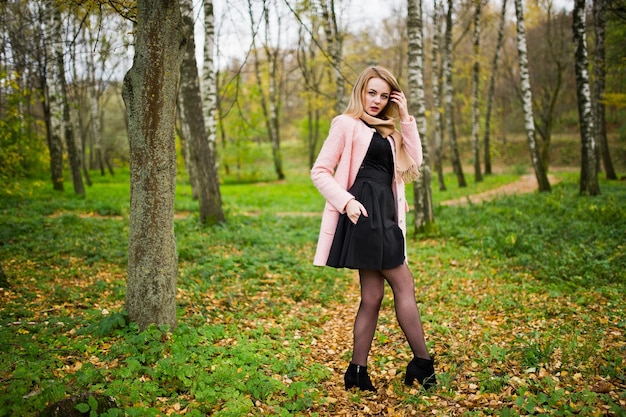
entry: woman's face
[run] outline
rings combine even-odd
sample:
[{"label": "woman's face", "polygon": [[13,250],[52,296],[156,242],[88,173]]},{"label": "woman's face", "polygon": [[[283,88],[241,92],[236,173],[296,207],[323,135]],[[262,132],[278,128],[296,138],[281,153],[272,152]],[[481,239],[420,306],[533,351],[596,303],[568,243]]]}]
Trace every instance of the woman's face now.
[{"label": "woman's face", "polygon": [[373,78],[368,81],[364,94],[364,111],[371,116],[376,117],[385,108],[388,103],[390,98],[391,88],[387,82],[380,78]]}]

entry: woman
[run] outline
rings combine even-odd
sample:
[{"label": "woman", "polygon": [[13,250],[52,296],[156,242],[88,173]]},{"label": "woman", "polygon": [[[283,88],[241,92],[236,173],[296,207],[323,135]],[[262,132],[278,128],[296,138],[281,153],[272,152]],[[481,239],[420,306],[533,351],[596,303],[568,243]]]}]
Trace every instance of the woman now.
[{"label": "woman", "polygon": [[[344,376],[345,390],[355,387],[361,390],[375,391],[367,372],[367,362],[383,297],[385,280],[389,283],[393,291],[396,316],[414,355],[406,369],[405,384],[410,386],[416,378],[427,389],[436,384],[433,360],[428,353],[416,300],[413,277],[406,262],[406,212],[408,208],[405,198],[404,183],[414,179],[422,159],[421,145],[415,119],[408,114],[407,101],[394,76],[385,68],[373,65],[361,73],[353,89],[347,109],[333,120],[329,132],[311,172],[312,181],[326,200],[314,264],[359,269],[361,300],[354,326],[354,342],[352,359]],[[395,115],[400,117],[401,132],[395,129]]]}]

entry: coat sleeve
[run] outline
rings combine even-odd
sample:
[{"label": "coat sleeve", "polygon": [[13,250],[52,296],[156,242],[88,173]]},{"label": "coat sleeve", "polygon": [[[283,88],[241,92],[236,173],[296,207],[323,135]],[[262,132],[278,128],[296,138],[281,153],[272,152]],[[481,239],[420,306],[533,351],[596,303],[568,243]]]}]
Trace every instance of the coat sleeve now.
[{"label": "coat sleeve", "polygon": [[[347,204],[354,196],[346,190],[346,185],[340,184],[334,176],[335,170],[340,162],[342,155],[350,155],[350,151],[349,147],[352,146],[352,139],[350,136],[352,129],[349,119],[344,116],[338,116],[333,119],[328,136],[321,149],[316,161],[311,170],[311,178],[313,183],[322,195],[338,212],[343,213]],[[349,165],[349,161],[343,161]]]},{"label": "coat sleeve", "polygon": [[412,115],[410,122],[401,122],[401,129],[403,138],[403,142],[406,149],[409,155],[410,155],[419,167],[423,161],[423,156],[421,142],[419,133],[417,127],[416,121]]}]

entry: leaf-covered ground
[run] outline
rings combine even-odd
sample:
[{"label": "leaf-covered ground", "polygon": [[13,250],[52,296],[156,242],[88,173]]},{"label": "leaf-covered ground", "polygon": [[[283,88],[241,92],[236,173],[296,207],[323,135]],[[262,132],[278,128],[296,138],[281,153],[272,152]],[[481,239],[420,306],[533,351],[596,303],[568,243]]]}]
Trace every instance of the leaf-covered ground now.
[{"label": "leaf-covered ground", "polygon": [[[625,276],[626,191],[622,184],[603,185],[603,196],[595,199],[576,197],[576,183],[569,183],[550,194],[506,197],[482,204],[437,208],[438,232],[409,242],[409,259],[428,343],[436,359],[439,386],[431,392],[403,386],[403,374],[411,354],[395,319],[392,296],[388,287],[368,366],[377,392],[344,391],[343,374],[350,358],[353,319],[358,305],[358,283],[355,273],[310,265],[319,219],[295,214],[315,212],[316,204],[293,208],[276,201],[301,193],[300,201],[319,197],[301,187],[273,186],[224,187],[225,201],[234,201],[227,225],[212,229],[198,227],[191,203],[179,203],[176,224],[180,267],[178,291],[179,325],[173,332],[155,328],[140,333],[123,313],[127,227],[127,212],[110,196],[98,204],[78,199],[3,196],[0,214],[0,258],[11,287],[1,289],[0,326],[0,416],[37,416],[48,404],[87,392],[114,397],[119,407],[100,414],[139,416],[174,415],[197,416],[288,415],[311,416],[516,416],[537,415],[626,416],[626,315],[624,310]],[[260,207],[236,198],[251,195],[268,202]],[[82,402],[82,410],[93,410],[96,404]]]}]

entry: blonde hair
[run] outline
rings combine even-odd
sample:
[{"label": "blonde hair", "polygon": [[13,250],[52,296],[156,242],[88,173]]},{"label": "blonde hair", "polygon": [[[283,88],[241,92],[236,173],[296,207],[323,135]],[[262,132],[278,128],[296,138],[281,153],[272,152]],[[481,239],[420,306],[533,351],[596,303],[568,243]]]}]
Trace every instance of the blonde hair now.
[{"label": "blonde hair", "polygon": [[[369,81],[374,78],[379,78],[385,81],[390,87],[392,91],[401,91],[399,83],[389,70],[381,66],[371,66],[362,71],[353,87],[349,102],[344,114],[359,118],[364,114],[364,97],[367,87]],[[383,110],[377,116],[377,118],[384,119],[398,115],[398,109],[396,103],[389,101]]]}]

